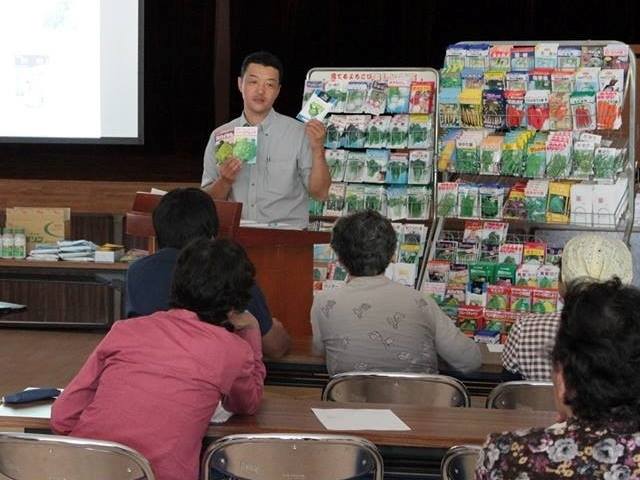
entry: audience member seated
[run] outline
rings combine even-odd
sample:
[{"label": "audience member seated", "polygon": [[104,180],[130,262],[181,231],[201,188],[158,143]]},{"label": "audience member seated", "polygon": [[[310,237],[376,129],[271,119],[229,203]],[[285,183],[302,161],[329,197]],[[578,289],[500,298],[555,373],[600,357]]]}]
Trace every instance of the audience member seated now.
[{"label": "audience member seated", "polygon": [[[622,241],[588,233],[576,236],[566,243],[562,257],[560,293],[562,296],[565,285],[577,279],[587,279],[600,282],[608,280],[615,276],[619,277],[624,284],[631,284],[633,273],[631,252]],[[547,314],[535,314],[525,315],[518,320],[511,329],[502,356],[504,369],[513,374],[520,374],[523,379],[534,381],[551,381],[551,373],[552,367],[549,354],[553,346],[560,319],[560,312]]]},{"label": "audience member seated", "polygon": [[553,479],[568,478],[617,480],[639,478],[640,474],[640,309],[640,291],[634,287],[623,286],[618,278],[602,283],[583,282],[571,285],[566,296],[556,342],[552,353],[554,390],[561,423],[545,428],[537,428],[519,432],[490,435],[479,458],[476,474],[477,480],[494,479]]},{"label": "audience member seated", "polygon": [[265,368],[262,362],[261,337],[257,319],[245,310],[253,283],[254,268],[241,247],[230,241],[199,238],[188,245],[178,258],[171,290],[170,310],[116,323],[53,405],[50,426],[55,432],[80,437],[120,442],[141,452],[150,462],[158,480],[196,480],[203,437],[220,399],[224,408],[232,412],[251,414],[257,410],[262,397]]},{"label": "audience member seated", "polygon": [[331,244],[339,260],[349,273],[349,279],[344,287],[321,292],[314,300],[311,315],[314,349],[325,354],[329,375],[350,371],[394,371],[438,373],[438,354],[455,369],[465,372],[477,369],[482,364],[479,346],[462,333],[431,298],[413,289],[394,282],[385,277],[384,273],[396,249],[396,234],[389,220],[373,211],[364,211],[339,219],[334,228]]},{"label": "audience member seated", "polygon": [[[218,220],[213,199],[198,188],[180,188],[165,194],[153,213],[153,223],[160,249],[157,253],[140,259],[130,266],[127,273],[126,305],[127,317],[131,317],[150,314],[160,310],[167,310],[169,306],[169,294],[172,275],[179,252],[188,242],[197,237],[214,238],[218,232]],[[255,316],[260,325],[264,355],[277,359],[288,351],[290,344],[290,338],[283,326],[277,319],[272,318],[263,293],[258,286],[251,286],[251,299],[246,309]]]}]

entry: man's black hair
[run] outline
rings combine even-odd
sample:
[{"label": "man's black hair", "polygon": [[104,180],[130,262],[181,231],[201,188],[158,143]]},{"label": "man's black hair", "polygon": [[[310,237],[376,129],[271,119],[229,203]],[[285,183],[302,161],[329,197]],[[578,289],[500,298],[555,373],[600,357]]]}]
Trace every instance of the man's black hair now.
[{"label": "man's black hair", "polygon": [[159,204],[153,212],[153,224],[160,249],[170,247],[181,249],[191,240],[197,237],[211,238],[217,236],[219,224],[215,204],[210,196],[198,188],[178,188],[164,195]]},{"label": "man's black hair", "polygon": [[283,65],[280,59],[272,53],[265,51],[258,51],[250,54],[245,57],[241,65],[240,73],[240,77],[243,78],[249,64],[256,64],[274,68],[278,70],[279,78],[279,83],[282,84],[283,80]]}]

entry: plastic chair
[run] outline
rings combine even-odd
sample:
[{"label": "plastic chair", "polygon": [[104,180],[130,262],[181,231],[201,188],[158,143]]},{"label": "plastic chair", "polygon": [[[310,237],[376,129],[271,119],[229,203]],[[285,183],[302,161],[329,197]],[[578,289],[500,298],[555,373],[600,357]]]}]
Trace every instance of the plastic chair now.
[{"label": "plastic chair", "polygon": [[476,445],[461,445],[451,447],[444,455],[441,465],[441,476],[443,480],[473,480],[475,476],[476,464],[482,449]]},{"label": "plastic chair", "polygon": [[489,394],[486,401],[486,408],[507,409],[527,409],[543,411],[556,411],[553,389],[553,384],[549,382],[515,381],[500,383]]},{"label": "plastic chair", "polygon": [[84,480],[88,479],[115,480],[154,480],[155,478],[149,463],[140,453],[120,443],[54,435],[43,435],[7,432],[0,432],[0,477],[15,480],[51,479]]},{"label": "plastic chair", "polygon": [[333,376],[325,388],[321,398],[326,401],[409,404],[417,404],[446,407],[470,407],[469,395],[465,387],[460,381],[444,375],[388,372],[347,372]]},{"label": "plastic chair", "polygon": [[383,460],[375,445],[365,439],[355,436],[311,434],[248,434],[223,437],[209,446],[203,455],[201,472],[201,479],[206,480],[212,479],[212,468],[217,476],[252,480],[313,479],[334,480],[343,480],[355,477],[372,478],[376,480],[383,480]]}]

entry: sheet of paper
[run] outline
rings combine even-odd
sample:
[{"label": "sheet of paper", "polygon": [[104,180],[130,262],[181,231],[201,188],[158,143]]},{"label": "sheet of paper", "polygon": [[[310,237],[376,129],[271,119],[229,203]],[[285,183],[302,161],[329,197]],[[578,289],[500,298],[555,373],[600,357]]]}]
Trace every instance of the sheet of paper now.
[{"label": "sheet of paper", "polygon": [[45,404],[42,402],[37,402],[37,405],[30,404],[26,404],[11,406],[0,404],[0,416],[17,417],[42,418],[50,418],[51,414],[51,407],[53,403],[49,401]]},{"label": "sheet of paper", "polygon": [[403,431],[412,430],[404,422],[389,409],[329,409],[311,408],[318,419],[327,430],[374,430]]},{"label": "sheet of paper", "polygon": [[488,351],[492,353],[502,353],[504,349],[504,344],[486,344],[487,348]]},{"label": "sheet of paper", "polygon": [[210,423],[219,424],[224,423],[234,414],[228,411],[223,407],[220,401],[213,415],[210,420]]},{"label": "sheet of paper", "polygon": [[17,310],[26,308],[26,306],[24,305],[7,302],[0,301],[0,309],[15,309]]}]

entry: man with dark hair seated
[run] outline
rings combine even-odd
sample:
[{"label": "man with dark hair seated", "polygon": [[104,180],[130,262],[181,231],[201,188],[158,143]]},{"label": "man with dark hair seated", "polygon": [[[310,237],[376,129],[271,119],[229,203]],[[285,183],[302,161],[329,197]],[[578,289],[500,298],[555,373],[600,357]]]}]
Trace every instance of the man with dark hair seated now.
[{"label": "man with dark hair seated", "polygon": [[551,479],[570,478],[614,480],[640,478],[640,308],[640,290],[634,287],[626,286],[617,278],[603,283],[579,280],[569,285],[551,358],[553,368],[552,375],[557,409],[562,422],[548,427],[490,435],[478,463],[476,479]]},{"label": "man with dark hair seated", "polygon": [[[127,317],[146,315],[169,308],[169,297],[172,275],[179,252],[192,239],[200,237],[211,239],[217,235],[219,224],[214,202],[210,196],[196,188],[180,188],[165,194],[153,213],[153,224],[160,250],[154,254],[140,259],[130,265],[127,273],[126,306]],[[251,299],[246,309],[255,316],[258,321],[262,335],[263,350],[265,355],[274,358],[280,357],[288,351],[290,344],[290,338],[282,324],[277,319],[272,318],[263,293],[255,283],[251,288]]]},{"label": "man with dark hair seated", "polygon": [[384,273],[396,249],[396,234],[389,220],[374,211],[369,210],[341,218],[334,226],[331,245],[339,260],[350,274],[346,286],[319,293],[314,300],[311,316],[315,350],[325,351],[328,372],[332,375],[348,371],[400,371],[424,373],[438,373],[438,354],[455,369],[465,372],[480,368],[481,355],[478,345],[463,334],[430,297],[386,278]]},{"label": "man with dark hair seated", "polygon": [[262,397],[265,368],[262,362],[261,338],[257,321],[246,309],[255,271],[242,247],[229,240],[212,240],[200,237],[188,244],[177,259],[168,310],[116,323],[52,406],[51,427],[56,433],[119,442],[137,450],[148,459],[158,480],[197,480],[202,442],[212,416],[221,400],[225,409],[235,413],[252,414],[258,409]]}]

